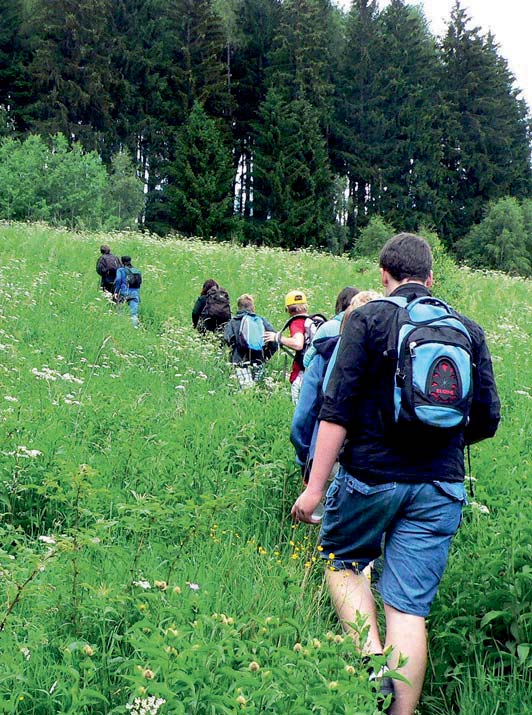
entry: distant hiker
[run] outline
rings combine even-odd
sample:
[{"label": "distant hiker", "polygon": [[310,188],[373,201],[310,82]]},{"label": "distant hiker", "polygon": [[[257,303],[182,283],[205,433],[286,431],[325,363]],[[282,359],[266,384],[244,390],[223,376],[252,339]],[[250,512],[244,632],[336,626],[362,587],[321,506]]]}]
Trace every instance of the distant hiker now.
[{"label": "distant hiker", "polygon": [[224,331],[224,340],[231,349],[230,362],[235,365],[236,376],[242,388],[249,387],[262,378],[264,373],[264,363],[277,351],[277,343],[264,341],[265,332],[274,330],[268,320],[255,314],[254,298],[248,294],[244,294],[237,299],[237,313],[226,325]]},{"label": "distant hiker", "polygon": [[116,302],[128,302],[131,319],[134,327],[138,327],[138,314],[140,299],[140,289],[142,282],[142,276],[141,271],[131,265],[131,256],[122,256],[121,260],[122,266],[118,269],[114,286],[114,294]]},{"label": "distant hiker", "polygon": [[[338,343],[348,318],[352,311],[372,300],[382,297],[379,293],[372,291],[357,291],[348,306],[341,311],[342,319],[340,323],[336,320],[327,321],[318,330],[312,344],[314,348],[314,357],[305,371],[299,398],[292,420],[290,438],[296,453],[296,461],[301,468],[303,482],[307,483],[313,460],[319,423],[318,417]],[[334,322],[338,326],[338,330],[335,334],[318,337],[324,326]],[[337,311],[339,305],[337,300]]]},{"label": "distant hiker", "polygon": [[[381,279],[387,298],[372,301],[352,313],[345,326],[320,412],[316,450],[308,485],[292,506],[292,514],[297,521],[316,523],[312,515],[321,500],[333,464],[339,456],[340,468],[327,493],[320,537],[321,553],[327,560],[326,578],[332,601],[344,629],[357,638],[351,624],[366,620],[364,642],[360,644],[364,655],[386,654],[387,666],[398,671],[402,680],[386,678],[386,666],[373,675],[383,694],[395,694],[391,715],[413,715],[421,693],[427,662],[426,620],[445,568],[452,539],[460,524],[465,495],[464,446],[494,436],[500,419],[500,406],[489,352],[481,326],[431,295],[432,255],[428,243],[417,235],[402,233],[388,240],[380,254]],[[383,571],[377,586],[384,603],[386,634],[381,640],[375,599],[362,569],[380,554],[383,535],[385,542]]]},{"label": "distant hiker", "polygon": [[216,284],[208,289],[205,294],[205,302],[198,319],[197,324],[197,329],[201,332],[221,332],[231,318],[231,312],[229,296],[227,291],[222,287]]},{"label": "distant hiker", "polygon": [[194,328],[199,328],[198,324],[200,319],[201,314],[205,306],[206,300],[206,295],[209,290],[214,287],[219,288],[218,283],[212,279],[208,279],[204,282],[200,296],[197,299],[192,310],[192,323]]},{"label": "distant hiker", "polygon": [[116,256],[112,254],[109,245],[103,244],[100,248],[101,255],[98,259],[96,266],[96,271],[101,278],[100,286],[103,290],[112,294],[114,291],[114,285],[117,271],[121,264],[120,259]]},{"label": "distant hiker", "polygon": [[316,353],[315,343],[320,340],[326,337],[333,337],[338,335],[340,330],[340,325],[343,319],[344,313],[350,304],[353,297],[359,293],[359,289],[351,286],[347,286],[339,293],[336,300],[334,317],[320,325],[317,329],[311,344],[305,354],[303,360],[303,364],[306,371]]},{"label": "distant hiker", "polygon": [[[304,292],[299,290],[293,290],[285,295],[285,308],[289,315],[289,318],[282,329],[277,333],[270,331],[265,332],[265,341],[270,342],[276,342],[279,347],[286,348],[295,352],[289,378],[291,390],[292,403],[297,404],[303,378],[304,367],[303,360],[306,349],[310,346],[318,325],[325,321],[324,316],[319,315],[309,316],[307,298]],[[284,330],[289,327],[290,337],[283,335]]]}]

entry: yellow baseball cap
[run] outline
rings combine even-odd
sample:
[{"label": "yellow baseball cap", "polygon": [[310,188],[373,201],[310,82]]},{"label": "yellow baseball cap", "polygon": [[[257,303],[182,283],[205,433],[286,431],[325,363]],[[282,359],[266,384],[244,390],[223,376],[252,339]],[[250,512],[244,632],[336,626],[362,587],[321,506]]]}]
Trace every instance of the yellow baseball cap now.
[{"label": "yellow baseball cap", "polygon": [[292,305],[302,305],[307,303],[307,299],[305,294],[301,291],[297,290],[293,290],[286,294],[285,299],[285,307],[288,307]]}]

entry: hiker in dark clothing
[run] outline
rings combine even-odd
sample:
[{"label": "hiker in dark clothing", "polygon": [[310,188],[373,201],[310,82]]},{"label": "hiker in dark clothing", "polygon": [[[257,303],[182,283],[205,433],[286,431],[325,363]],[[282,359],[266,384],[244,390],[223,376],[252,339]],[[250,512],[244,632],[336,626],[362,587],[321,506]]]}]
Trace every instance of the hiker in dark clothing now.
[{"label": "hiker in dark clothing", "polygon": [[206,296],[209,290],[214,287],[219,287],[217,282],[212,279],[208,279],[204,282],[200,296],[197,299],[192,310],[192,323],[194,328],[198,328],[198,324],[202,312],[205,307],[206,301]]},{"label": "hiker in dark clothing", "polygon": [[114,291],[114,284],[116,277],[117,270],[121,265],[120,259],[116,256],[112,254],[109,245],[103,244],[100,249],[101,254],[96,265],[96,271],[101,278],[100,286],[102,290],[106,291],[112,294]]},{"label": "hiker in dark clothing", "polygon": [[[387,703],[395,695],[390,715],[413,715],[422,690],[427,660],[427,639],[425,622],[445,568],[451,540],[459,527],[465,496],[464,446],[494,436],[500,419],[500,408],[489,350],[481,326],[431,296],[432,256],[429,245],[420,236],[398,233],[386,243],[380,254],[381,278],[386,298],[369,302],[351,314],[343,332],[322,405],[315,453],[308,484],[291,509],[298,521],[316,523],[313,513],[321,500],[333,464],[339,456],[340,468],[327,493],[319,543],[329,566],[326,576],[331,598],[344,629],[358,638],[352,626],[362,614],[367,626],[361,648],[364,655],[381,654],[386,645],[386,663],[374,676]],[[386,637],[381,639],[374,596],[362,569],[380,554],[385,534],[383,569],[378,586],[385,607]],[[430,378],[416,386],[415,398],[438,410],[407,412],[414,385],[413,371],[426,365]],[[468,358],[462,362],[454,359],[466,330],[468,337]],[[397,669],[404,678],[391,681],[385,674],[386,667]],[[470,402],[461,397],[467,379]],[[413,334],[406,351],[400,347]],[[409,360],[417,360],[412,370]]]},{"label": "hiker in dark clothing", "polygon": [[222,334],[225,326],[231,319],[231,312],[229,296],[227,291],[222,287],[217,284],[208,289],[205,295],[205,303],[198,320],[197,324],[197,328],[200,333],[205,333],[209,332]]}]

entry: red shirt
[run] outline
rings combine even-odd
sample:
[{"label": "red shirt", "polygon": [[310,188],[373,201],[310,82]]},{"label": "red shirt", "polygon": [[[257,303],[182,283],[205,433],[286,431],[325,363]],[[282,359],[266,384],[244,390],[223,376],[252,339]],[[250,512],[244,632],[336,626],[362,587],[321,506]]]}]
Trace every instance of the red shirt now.
[{"label": "red shirt", "polygon": [[[305,322],[306,316],[303,316],[299,319],[294,320],[289,324],[290,336],[293,337],[300,333],[304,335],[305,333]],[[289,379],[289,383],[293,383],[301,372],[305,369],[294,360],[292,364],[292,367]]]}]

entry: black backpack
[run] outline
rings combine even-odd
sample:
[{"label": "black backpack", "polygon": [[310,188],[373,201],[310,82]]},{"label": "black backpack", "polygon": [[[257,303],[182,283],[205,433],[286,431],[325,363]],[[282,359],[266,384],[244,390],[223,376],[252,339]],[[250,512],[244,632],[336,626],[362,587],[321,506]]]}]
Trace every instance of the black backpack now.
[{"label": "black backpack", "polygon": [[225,325],[231,318],[231,312],[228,292],[223,288],[214,286],[206,293],[206,301],[200,317],[203,330],[215,331]]},{"label": "black backpack", "polygon": [[121,266],[120,259],[119,261],[118,257],[112,254],[106,254],[101,257],[99,264],[99,271],[98,271],[104,280],[109,283],[113,282],[116,278],[117,269]]},{"label": "black backpack", "polygon": [[142,282],[142,276],[141,272],[137,269],[133,267],[126,267],[126,279],[127,285],[129,289],[140,289]]},{"label": "black backpack", "polygon": [[294,321],[300,319],[304,319],[304,344],[303,349],[294,353],[288,349],[282,348],[287,352],[294,355],[294,360],[303,368],[304,355],[310,346],[317,330],[327,319],[324,315],[317,313],[310,315],[305,315],[303,314],[291,316],[286,322],[281,331],[284,332],[290,325]]}]

